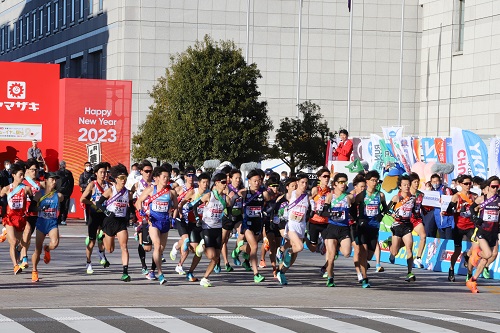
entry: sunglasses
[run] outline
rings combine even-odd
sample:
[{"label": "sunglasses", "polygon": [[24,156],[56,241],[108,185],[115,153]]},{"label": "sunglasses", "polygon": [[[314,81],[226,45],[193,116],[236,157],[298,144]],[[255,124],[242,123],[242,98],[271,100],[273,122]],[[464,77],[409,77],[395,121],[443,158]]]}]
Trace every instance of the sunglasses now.
[{"label": "sunglasses", "polygon": [[127,178],[128,177],[124,175],[120,175],[115,178],[121,180],[126,180]]},{"label": "sunglasses", "polygon": [[338,184],[345,184],[348,182],[346,181],[337,181]]},{"label": "sunglasses", "polygon": [[490,185],[491,188],[495,189],[499,188],[500,185]]},{"label": "sunglasses", "polygon": [[330,178],[330,175],[323,175],[320,177],[325,178]]},{"label": "sunglasses", "polygon": [[185,175],[188,177],[193,177],[196,175],[193,173],[189,173]]},{"label": "sunglasses", "polygon": [[268,185],[268,187],[274,187],[272,188],[276,187],[279,187],[279,184],[270,184],[272,185]]},{"label": "sunglasses", "polygon": [[144,173],[148,173],[148,174],[152,172],[152,170],[148,169],[150,170],[143,170]]},{"label": "sunglasses", "polygon": [[470,186],[472,183],[470,182],[466,182],[462,183],[462,185]]},{"label": "sunglasses", "polygon": [[227,183],[227,181],[225,180],[221,180],[220,183],[224,185],[228,184]]},{"label": "sunglasses", "polygon": [[106,173],[110,174],[111,173],[110,170],[107,170]]}]

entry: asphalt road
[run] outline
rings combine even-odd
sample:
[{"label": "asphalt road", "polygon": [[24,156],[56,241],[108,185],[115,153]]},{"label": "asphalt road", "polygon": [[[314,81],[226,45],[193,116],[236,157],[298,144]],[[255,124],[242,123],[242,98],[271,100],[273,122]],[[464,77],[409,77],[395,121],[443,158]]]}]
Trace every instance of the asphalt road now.
[{"label": "asphalt road", "polygon": [[[61,246],[53,252],[50,265],[41,264],[39,268],[40,282],[31,283],[31,269],[14,277],[6,243],[0,244],[0,332],[86,332],[91,329],[95,332],[177,331],[190,332],[210,331],[214,332],[237,331],[277,332],[281,331],[318,332],[322,330],[360,332],[369,329],[380,332],[400,332],[404,330],[428,332],[469,332],[478,326],[484,331],[500,332],[500,314],[497,310],[500,299],[500,281],[479,279],[480,294],[471,294],[465,285],[464,276],[458,276],[455,283],[448,282],[446,274],[416,269],[417,282],[405,283],[406,267],[385,264],[386,272],[376,273],[373,268],[368,271],[372,288],[364,289],[358,284],[350,258],[340,258],[336,261],[335,280],[337,287],[327,289],[318,269],[325,261],[321,255],[305,251],[299,255],[296,263],[287,274],[289,284],[283,287],[274,279],[270,268],[261,269],[266,281],[255,285],[251,273],[238,266],[231,274],[224,271],[211,276],[213,288],[203,288],[197,283],[188,282],[174,271],[175,265],[167,256],[166,271],[167,284],[162,286],[155,282],[147,280],[141,274],[136,241],[129,239],[131,283],[120,282],[122,268],[119,248],[107,257],[112,265],[106,269],[97,265],[98,257],[94,254],[94,275],[87,275],[85,269],[85,225],[71,223],[67,226],[61,226]],[[194,275],[201,278],[206,266],[207,260],[203,259]],[[172,231],[167,246],[168,250],[178,234]],[[229,248],[235,247],[233,239]],[[147,263],[152,258],[148,252]]]}]

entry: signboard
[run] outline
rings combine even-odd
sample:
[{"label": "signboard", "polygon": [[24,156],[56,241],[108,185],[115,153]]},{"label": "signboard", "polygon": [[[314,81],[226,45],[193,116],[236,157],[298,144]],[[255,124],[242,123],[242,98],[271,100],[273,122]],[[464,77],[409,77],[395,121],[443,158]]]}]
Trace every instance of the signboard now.
[{"label": "signboard", "polygon": [[93,167],[101,162],[101,146],[100,142],[97,143],[85,145],[87,146],[87,162],[88,160]]},{"label": "signboard", "polygon": [[31,141],[35,139],[42,142],[42,124],[10,124],[0,123],[0,140],[5,141]]}]

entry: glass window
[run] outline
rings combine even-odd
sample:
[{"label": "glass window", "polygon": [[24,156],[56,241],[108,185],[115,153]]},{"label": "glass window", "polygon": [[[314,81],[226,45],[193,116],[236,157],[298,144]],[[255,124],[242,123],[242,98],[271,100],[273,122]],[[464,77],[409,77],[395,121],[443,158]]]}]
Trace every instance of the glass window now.
[{"label": "glass window", "polygon": [[464,38],[464,34],[465,20],[464,21],[465,15],[465,0],[459,0],[459,30],[458,47],[458,51],[463,51]]},{"label": "glass window", "polygon": [[80,2],[80,9],[79,18],[82,19],[83,19],[84,15],[84,1],[86,0],[79,0]]},{"label": "glass window", "polygon": [[39,37],[43,36],[43,22],[44,24],[43,15],[43,9],[40,9],[39,12]]},{"label": "glass window", "polygon": [[30,21],[29,23],[30,17],[28,13],[27,15],[25,15],[26,34],[26,42],[28,42],[30,37]]},{"label": "glass window", "polygon": [[8,25],[6,30],[7,38],[7,45],[6,49],[9,50],[10,48],[11,37],[10,36],[10,28]]},{"label": "glass window", "polygon": [[74,22],[75,18],[75,0],[71,0],[71,22]]},{"label": "glass window", "polygon": [[13,27],[13,47],[16,47],[17,43],[17,22],[14,22]]},{"label": "glass window", "polygon": [[67,15],[67,0],[63,0],[62,7],[62,25],[64,26],[66,25]]},{"label": "glass window", "polygon": [[66,62],[61,62],[59,63],[60,67],[60,77],[61,79],[66,77],[65,72],[66,74]]},{"label": "glass window", "polygon": [[88,75],[89,73],[89,78],[96,79],[102,79],[102,50],[99,50],[88,54],[87,71]]},{"label": "glass window", "polygon": [[83,60],[83,56],[81,56],[71,59],[70,64],[70,77],[73,78],[81,78],[82,76],[82,70]]},{"label": "glass window", "polygon": [[57,0],[55,3],[54,1],[54,29],[58,29],[59,25],[59,4]]},{"label": "glass window", "polygon": [[46,7],[47,17],[47,33],[50,33],[51,29],[51,9],[50,5]]},{"label": "glass window", "polygon": [[99,0],[99,11],[103,11],[103,0]]},{"label": "glass window", "polygon": [[89,15],[93,15],[93,0],[88,0],[89,4]]},{"label": "glass window", "polygon": [[0,28],[1,38],[1,42],[0,40],[1,46],[1,52],[4,52],[5,50],[5,28],[3,26]]},{"label": "glass window", "polygon": [[23,22],[22,17],[20,17],[18,22],[19,30],[19,45],[21,46],[23,42]]},{"label": "glass window", "polygon": [[34,11],[32,17],[33,28],[32,31],[32,37],[35,38],[36,38],[36,11]]}]

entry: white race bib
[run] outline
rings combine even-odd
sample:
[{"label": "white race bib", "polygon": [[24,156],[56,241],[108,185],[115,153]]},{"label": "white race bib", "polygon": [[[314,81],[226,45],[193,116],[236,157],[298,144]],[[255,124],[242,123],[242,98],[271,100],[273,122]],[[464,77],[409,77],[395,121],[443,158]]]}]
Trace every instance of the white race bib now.
[{"label": "white race bib", "polygon": [[252,218],[261,217],[261,213],[262,209],[260,206],[248,206],[247,205],[246,210],[247,217]]},{"label": "white race bib", "polygon": [[488,222],[498,222],[499,215],[499,211],[497,210],[489,210],[485,209],[483,212],[483,221]]}]

